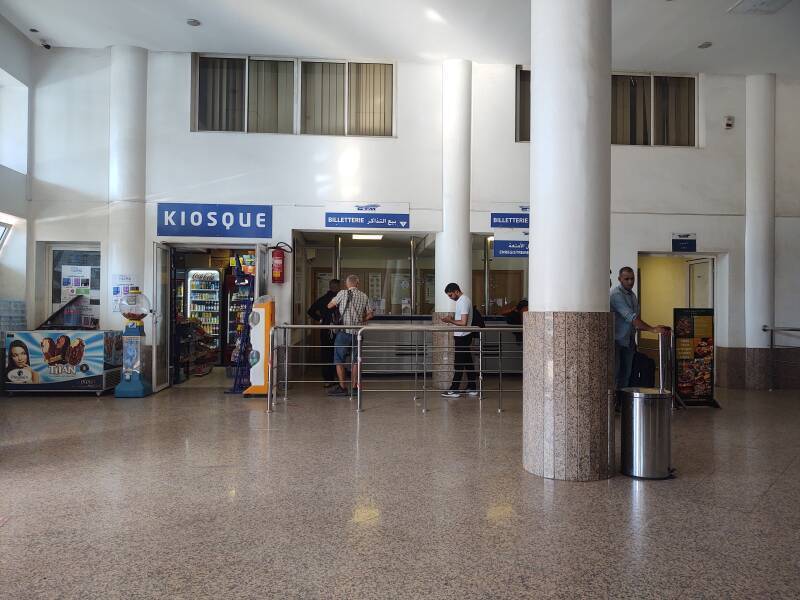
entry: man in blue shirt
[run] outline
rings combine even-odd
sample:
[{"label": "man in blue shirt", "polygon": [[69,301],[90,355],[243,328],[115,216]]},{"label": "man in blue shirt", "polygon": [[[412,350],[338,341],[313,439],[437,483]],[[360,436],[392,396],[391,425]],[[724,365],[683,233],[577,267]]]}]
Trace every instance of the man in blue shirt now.
[{"label": "man in blue shirt", "polygon": [[632,267],[623,267],[619,272],[619,285],[612,288],[610,292],[610,310],[614,313],[615,353],[615,381],[617,390],[627,387],[630,379],[633,359],[636,351],[635,332],[639,330],[655,333],[669,332],[669,327],[661,325],[652,327],[640,318],[640,310],[638,300],[633,290],[635,275]]}]

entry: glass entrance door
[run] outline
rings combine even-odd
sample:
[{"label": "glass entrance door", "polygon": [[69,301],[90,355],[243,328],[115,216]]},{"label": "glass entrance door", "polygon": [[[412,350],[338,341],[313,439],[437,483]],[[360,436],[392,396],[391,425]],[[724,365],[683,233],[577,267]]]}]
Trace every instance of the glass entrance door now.
[{"label": "glass entrance door", "polygon": [[170,274],[171,264],[169,247],[159,243],[154,243],[154,266],[152,330],[151,338],[153,363],[152,367],[152,383],[153,391],[156,392],[170,385],[169,374],[170,355],[169,351],[170,297]]},{"label": "glass entrance door", "polygon": [[268,246],[264,244],[257,244],[255,249],[256,255],[255,293],[254,300],[262,296],[267,294],[270,273],[269,250]]}]

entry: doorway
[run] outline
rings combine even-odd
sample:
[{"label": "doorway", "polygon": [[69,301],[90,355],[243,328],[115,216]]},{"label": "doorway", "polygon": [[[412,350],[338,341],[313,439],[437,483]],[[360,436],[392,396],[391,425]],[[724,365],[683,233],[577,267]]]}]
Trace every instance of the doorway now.
[{"label": "doorway", "polygon": [[211,247],[155,243],[153,272],[152,377],[154,392],[170,385],[206,388],[231,388],[238,369],[250,371],[247,361],[249,327],[247,323],[248,312],[253,300],[266,293],[269,270],[267,245]]},{"label": "doorway", "polygon": [[[640,253],[638,257],[637,290],[640,306],[641,318],[650,325],[665,325],[673,327],[673,309],[678,308],[715,308],[715,292],[714,287],[715,257],[710,255],[679,254],[673,253]],[[639,335],[639,349],[658,363],[658,344],[657,335],[642,331]]]}]

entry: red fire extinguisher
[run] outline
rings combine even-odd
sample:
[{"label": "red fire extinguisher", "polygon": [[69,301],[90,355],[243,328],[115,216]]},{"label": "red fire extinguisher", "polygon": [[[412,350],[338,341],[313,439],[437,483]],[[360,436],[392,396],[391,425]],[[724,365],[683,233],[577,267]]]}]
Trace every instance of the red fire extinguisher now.
[{"label": "red fire extinguisher", "polygon": [[285,267],[284,269],[285,254],[284,250],[277,248],[272,250],[272,283],[284,283],[285,279]]}]

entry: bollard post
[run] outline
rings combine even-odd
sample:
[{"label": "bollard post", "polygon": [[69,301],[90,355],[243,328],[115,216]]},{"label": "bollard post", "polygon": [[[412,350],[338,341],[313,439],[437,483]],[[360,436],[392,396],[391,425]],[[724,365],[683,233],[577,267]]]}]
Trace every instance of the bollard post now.
[{"label": "bollard post", "polygon": [[270,328],[269,343],[268,368],[267,371],[267,408],[266,412],[269,413],[273,412],[272,404],[273,396],[272,389],[273,391],[273,371],[274,349],[274,341],[275,327]]},{"label": "bollard post", "polygon": [[357,390],[357,401],[356,412],[363,412],[362,403],[362,392],[361,388],[362,370],[362,357],[361,353],[362,347],[362,330],[359,330],[357,334],[357,343],[356,348],[358,353],[357,362],[358,367],[356,380]]}]

